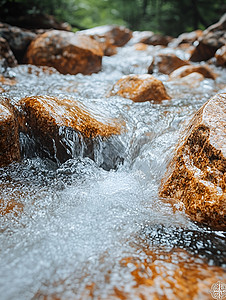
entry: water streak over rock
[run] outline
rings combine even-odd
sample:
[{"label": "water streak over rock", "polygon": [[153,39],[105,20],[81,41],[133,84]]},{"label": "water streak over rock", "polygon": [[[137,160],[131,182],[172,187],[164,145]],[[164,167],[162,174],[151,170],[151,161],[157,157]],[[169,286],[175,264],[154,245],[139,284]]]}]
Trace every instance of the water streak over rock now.
[{"label": "water streak over rock", "polygon": [[167,173],[162,181],[162,185],[160,189],[160,197],[169,197],[183,202],[186,210],[193,220],[207,224],[215,227],[224,228],[226,225],[225,219],[226,211],[225,201],[226,201],[226,143],[226,94],[218,94],[212,98],[196,113],[185,132],[183,137],[180,142],[174,158],[168,167]]},{"label": "water streak over rock", "polygon": [[[116,123],[112,120],[102,118],[98,121],[98,116],[93,115],[80,103],[72,100],[66,99],[61,100],[53,97],[45,96],[38,96],[34,97],[28,97],[21,100],[19,104],[19,110],[22,110],[20,120],[20,125],[23,132],[28,133],[35,138],[38,143],[42,153],[46,153],[50,158],[61,163],[71,158],[79,156],[87,156],[93,159],[99,165],[106,169],[114,168],[121,159],[121,151],[123,147],[117,139],[111,140],[112,136],[120,134],[121,130],[121,125]],[[26,123],[30,126],[27,128]]]},{"label": "water streak over rock", "polygon": [[77,34],[70,32],[54,30],[43,33],[35,39],[30,45],[26,54],[26,59],[27,63],[36,65],[41,66],[48,66],[56,68],[60,73],[67,74],[74,74],[81,73],[87,75],[91,74],[91,73],[100,71],[102,63],[103,52],[99,44],[99,43],[87,36],[81,34]]}]

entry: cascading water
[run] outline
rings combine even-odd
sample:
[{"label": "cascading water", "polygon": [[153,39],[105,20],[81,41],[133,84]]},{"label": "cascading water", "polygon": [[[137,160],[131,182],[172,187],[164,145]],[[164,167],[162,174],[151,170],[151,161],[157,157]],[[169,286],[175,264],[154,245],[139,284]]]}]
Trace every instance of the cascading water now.
[{"label": "cascading water", "polygon": [[[0,218],[0,298],[4,300],[47,299],[148,299],[133,291],[136,284],[132,275],[135,267],[133,263],[124,264],[123,261],[129,258],[145,261],[151,258],[151,253],[181,249],[186,251],[200,268],[208,262],[209,266],[226,266],[225,237],[223,232],[213,231],[206,227],[201,227],[194,223],[181,211],[174,211],[172,205],[158,198],[158,188],[165,171],[167,163],[172,157],[174,148],[181,132],[195,111],[216,92],[223,91],[226,75],[220,67],[216,71],[219,75],[216,81],[207,78],[197,87],[193,88],[173,82],[167,82],[167,75],[153,74],[163,81],[172,99],[158,104],[148,102],[142,103],[134,103],[121,97],[106,97],[115,82],[125,74],[135,73],[140,74],[145,73],[154,53],[158,51],[157,47],[150,46],[143,52],[136,51],[131,45],[118,50],[118,55],[103,58],[103,71],[90,76],[53,74],[48,75],[33,66],[20,66],[8,70],[8,76],[14,77],[17,82],[14,86],[5,86],[5,96],[15,103],[25,96],[47,95],[78,100],[100,117],[106,115],[126,123],[126,129],[115,142],[119,142],[121,146],[116,148],[124,158],[117,168],[107,171],[100,167],[103,161],[102,150],[105,146],[104,141],[96,141],[93,160],[83,155],[85,150],[81,138],[62,131],[64,142],[70,146],[74,157],[62,164],[34,155],[35,144],[22,133],[20,137],[24,157],[23,161],[0,169],[0,196],[3,206],[7,199],[15,199],[24,206],[22,212],[6,214]],[[173,252],[172,266],[187,262],[189,267],[193,265],[187,257]],[[169,299],[176,299],[175,295],[169,288],[168,295]],[[75,149],[73,143],[80,139],[80,149]],[[176,54],[185,59],[184,52],[177,51]],[[161,291],[156,287],[158,293],[160,299]],[[144,289],[143,296],[149,292]],[[114,137],[110,143],[114,146]]]}]

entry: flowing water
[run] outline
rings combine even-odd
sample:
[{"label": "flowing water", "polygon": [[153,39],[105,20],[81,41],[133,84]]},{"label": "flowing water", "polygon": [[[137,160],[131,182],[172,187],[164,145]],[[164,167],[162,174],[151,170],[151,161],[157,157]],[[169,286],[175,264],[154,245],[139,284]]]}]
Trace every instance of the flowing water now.
[{"label": "flowing water", "polygon": [[[207,273],[198,279],[202,282],[209,276],[223,280],[223,270],[226,265],[225,236],[223,231],[213,231],[209,228],[190,221],[183,211],[175,210],[176,204],[172,205],[158,197],[158,188],[181,132],[197,109],[213,95],[226,90],[226,75],[222,68],[214,69],[219,75],[216,80],[206,79],[197,86],[183,85],[178,82],[170,82],[167,75],[153,74],[163,81],[172,99],[156,104],[150,102],[134,103],[130,100],[118,97],[106,97],[114,83],[124,75],[133,73],[140,74],[146,73],[154,53],[159,51],[158,47],[148,46],[147,51],[136,51],[131,45],[118,50],[118,55],[103,58],[103,70],[90,76],[76,75],[47,74],[37,67],[22,65],[7,71],[9,76],[18,82],[12,86],[4,86],[6,96],[14,103],[26,96],[37,95],[47,95],[78,100],[96,114],[100,120],[104,116],[112,117],[126,123],[126,129],[119,138],[124,154],[124,162],[115,170],[107,171],[99,167],[97,162],[80,155],[60,165],[49,160],[33,156],[26,143],[24,136],[20,137],[25,156],[22,162],[0,169],[0,195],[3,204],[10,199],[15,199],[24,206],[20,212],[4,214],[0,219],[0,300],[48,299],[181,299],[179,292],[171,289],[169,283],[163,288],[160,283],[170,276],[176,266],[182,265],[189,273],[189,268],[196,270],[190,275],[193,281],[200,271],[205,269]],[[153,275],[153,270],[145,265],[149,261],[159,267],[165,264],[169,266],[161,276],[152,284],[140,281],[134,275],[135,270],[140,263],[145,272],[143,280]],[[186,58],[186,54],[180,50],[173,52],[182,58]],[[214,282],[210,280],[207,285],[209,289]],[[193,299],[204,299],[201,295]],[[162,253],[168,258],[166,263]]]}]

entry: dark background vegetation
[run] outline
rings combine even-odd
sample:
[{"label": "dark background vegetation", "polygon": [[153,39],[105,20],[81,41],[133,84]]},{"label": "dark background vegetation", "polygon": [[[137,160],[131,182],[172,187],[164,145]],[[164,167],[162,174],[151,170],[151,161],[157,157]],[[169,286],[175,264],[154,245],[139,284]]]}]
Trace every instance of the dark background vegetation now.
[{"label": "dark background vegetation", "polygon": [[54,16],[60,21],[68,22],[75,29],[84,29],[106,24],[113,24],[124,25],[133,30],[150,30],[159,33],[175,36],[183,32],[190,31],[197,29],[203,29],[217,21],[226,10],[225,0],[0,0],[0,20],[7,22],[14,21],[22,15],[37,13],[46,13]]}]

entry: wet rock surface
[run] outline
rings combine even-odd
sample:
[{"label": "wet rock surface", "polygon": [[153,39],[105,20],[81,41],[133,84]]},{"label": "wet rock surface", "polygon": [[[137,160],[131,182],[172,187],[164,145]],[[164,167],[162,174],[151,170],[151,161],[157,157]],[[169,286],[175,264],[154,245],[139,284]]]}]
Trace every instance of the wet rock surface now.
[{"label": "wet rock surface", "polygon": [[226,212],[225,202],[226,198],[225,174],[226,170],[226,150],[225,143],[226,133],[225,129],[226,111],[226,94],[218,94],[207,102],[196,114],[192,120],[177,149],[175,156],[170,165],[160,188],[160,197],[168,197],[183,202],[186,211],[193,220],[220,228],[225,228],[226,222],[225,218]]},{"label": "wet rock surface", "polygon": [[11,106],[9,104],[8,100],[3,98],[0,98],[0,167],[6,166],[7,165],[15,161],[19,161],[20,159],[20,149],[19,145],[18,126],[14,113]]},{"label": "wet rock surface", "polygon": [[149,101],[153,100],[157,102],[161,102],[163,100],[169,100],[170,96],[168,95],[164,86],[162,82],[151,75],[129,75],[120,79],[112,88],[111,95],[116,95],[133,100],[135,102],[142,102]]},{"label": "wet rock surface", "polygon": [[24,55],[30,43],[36,38],[36,34],[28,30],[22,29],[18,27],[3,23],[0,23],[0,37],[6,39],[12,51],[19,63],[23,62]]},{"label": "wet rock surface", "polygon": [[150,66],[148,68],[148,73],[151,74],[156,70],[157,71],[164,74],[169,74],[173,72],[175,70],[181,67],[189,64],[188,62],[181,59],[174,54],[173,53],[169,53],[167,54],[159,54],[158,56],[154,57],[152,62]]},{"label": "wet rock surface", "polygon": [[87,36],[70,32],[63,31],[51,30],[41,35],[31,43],[26,54],[26,62],[30,64],[41,66],[48,66],[56,68],[60,73],[67,74],[74,74],[81,73],[86,75],[91,73],[100,71],[102,62],[103,51],[100,47],[99,43]]},{"label": "wet rock surface", "polygon": [[157,34],[156,34],[151,31],[137,31],[133,33],[133,37],[131,40],[131,44],[142,43],[144,44],[156,46],[157,45],[167,46],[172,39],[172,38],[168,36],[164,36]]},{"label": "wet rock surface", "polygon": [[5,39],[0,37],[0,71],[4,72],[5,71],[7,67],[13,67],[17,65],[17,62],[14,55],[11,50],[8,43]]},{"label": "wet rock surface", "polygon": [[89,29],[80,32],[83,34],[90,36],[99,41],[104,40],[102,41],[108,44],[120,47],[124,46],[131,38],[132,36],[132,31],[131,31],[127,28],[123,26],[109,25],[103,25],[105,26],[100,26]]},{"label": "wet rock surface", "polygon": [[[102,149],[98,152],[102,157],[96,162],[101,166],[107,169],[115,168],[122,159],[120,152],[123,148],[116,138],[114,146],[112,140],[106,140],[114,135],[118,135],[121,131],[121,124],[114,124],[114,120],[108,120],[100,121],[85,108],[82,104],[72,100],[66,99],[58,99],[53,97],[43,96],[37,97],[28,97],[20,101],[18,105],[21,112],[21,121],[20,126],[22,131],[33,136],[38,143],[42,153],[54,160],[61,163],[71,158],[77,157],[89,157],[94,160],[96,159],[99,143],[103,142]],[[25,127],[27,123],[29,128]],[[120,146],[118,150],[117,145]]]}]

